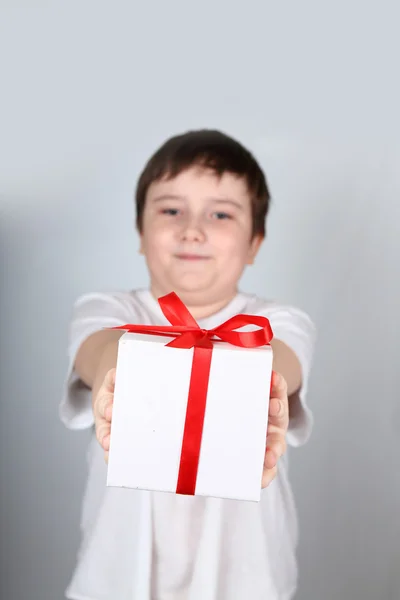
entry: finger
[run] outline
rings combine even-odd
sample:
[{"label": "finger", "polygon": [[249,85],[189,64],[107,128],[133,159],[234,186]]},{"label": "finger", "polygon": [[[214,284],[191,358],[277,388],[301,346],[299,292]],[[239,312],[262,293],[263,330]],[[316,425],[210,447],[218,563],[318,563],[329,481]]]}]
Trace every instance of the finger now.
[{"label": "finger", "polygon": [[[284,455],[287,449],[287,444],[285,436],[283,432],[279,431],[280,432],[269,433],[267,437],[266,448],[266,459],[269,454],[271,454],[275,457],[276,461],[282,456]],[[275,463],[271,465],[274,466]]]},{"label": "finger", "polygon": [[267,430],[267,434],[278,431],[278,432],[282,432],[286,433],[288,426],[289,420],[288,407],[287,403],[282,403],[277,416],[269,415]]},{"label": "finger", "polygon": [[111,427],[109,422],[108,422],[104,419],[98,419],[96,423],[96,437],[101,446],[103,447],[103,444],[106,437],[110,435]]},{"label": "finger", "polygon": [[109,454],[108,450],[107,452],[106,450],[104,454],[104,459],[107,464],[108,464]]},{"label": "finger", "polygon": [[288,400],[287,397],[281,400],[277,398],[270,399],[268,426],[268,430],[282,429],[286,430],[288,426],[289,416]]},{"label": "finger", "polygon": [[[106,407],[105,412],[105,419],[110,423],[111,423],[112,417],[113,408],[113,404],[112,403]],[[113,403],[113,400],[112,401]]]},{"label": "finger", "polygon": [[284,433],[281,431],[277,431],[267,436],[267,446],[264,460],[264,464],[262,482],[262,486],[263,488],[267,487],[276,476],[277,472],[279,458],[286,452],[286,441]]},{"label": "finger", "polygon": [[102,386],[103,387],[105,392],[107,392],[114,393],[115,383],[116,372],[116,368],[113,368],[107,372]]},{"label": "finger", "polygon": [[276,466],[278,462],[278,458],[276,454],[272,451],[270,447],[267,447],[264,460],[264,470],[268,470],[272,469]]},{"label": "finger", "polygon": [[282,396],[287,395],[287,384],[285,378],[279,373],[273,370],[271,381],[271,390],[270,397],[276,397],[281,398]]},{"label": "finger", "polygon": [[97,399],[95,409],[98,415],[99,416],[109,421],[111,420],[112,408],[113,401],[114,397],[114,394],[110,392],[104,392],[100,391]]},{"label": "finger", "polygon": [[276,477],[277,473],[277,467],[275,466],[274,468],[270,469],[264,469],[263,475],[262,478],[262,488],[265,489],[273,480]]},{"label": "finger", "polygon": [[274,372],[274,379],[273,384],[271,387],[271,395],[269,403],[269,419],[268,424],[270,428],[271,425],[286,430],[289,422],[289,411],[287,391],[287,385],[285,379],[280,375]]},{"label": "finger", "polygon": [[110,447],[110,433],[108,434],[106,434],[103,439],[102,444],[103,449],[108,452]]},{"label": "finger", "polygon": [[269,416],[275,417],[279,416],[283,408],[281,402],[278,398],[275,397],[270,399],[269,410]]}]

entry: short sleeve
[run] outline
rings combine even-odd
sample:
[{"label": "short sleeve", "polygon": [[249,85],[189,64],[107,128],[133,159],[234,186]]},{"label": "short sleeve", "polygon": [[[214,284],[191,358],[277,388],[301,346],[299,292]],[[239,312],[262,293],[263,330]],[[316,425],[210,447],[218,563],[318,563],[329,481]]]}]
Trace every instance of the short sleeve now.
[{"label": "short sleeve", "polygon": [[312,364],[316,335],[315,326],[307,314],[293,307],[278,307],[267,314],[273,331],[274,337],[289,346],[295,353],[300,363],[302,371],[302,385],[299,394],[299,400],[291,400],[289,427],[287,437],[288,444],[295,447],[300,446],[308,441],[313,427],[313,415],[307,403],[307,396],[310,372]]},{"label": "short sleeve", "polygon": [[104,328],[122,325],[132,321],[136,316],[132,313],[132,307],[122,294],[93,293],[84,295],[78,298],[73,307],[71,322],[69,329],[68,352],[68,365],[59,412],[60,418],[66,427],[73,429],[86,429],[91,427],[94,423],[92,408],[91,390],[82,381],[74,368],[75,359],[81,344],[92,334]]}]

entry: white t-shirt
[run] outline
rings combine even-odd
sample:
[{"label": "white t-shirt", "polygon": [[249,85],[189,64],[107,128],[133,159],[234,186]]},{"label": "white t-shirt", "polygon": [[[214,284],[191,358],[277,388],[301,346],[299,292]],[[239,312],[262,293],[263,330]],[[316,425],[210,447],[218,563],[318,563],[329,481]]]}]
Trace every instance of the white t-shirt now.
[{"label": "white t-shirt", "polygon": [[[297,541],[297,517],[287,474],[287,455],[280,460],[278,475],[262,495],[260,503],[186,496],[106,487],[106,467],[102,450],[93,435],[88,455],[88,477],[81,518],[82,542],[78,555],[76,568],[66,594],[68,598],[76,600],[235,600],[287,600],[293,597],[297,582],[297,569],[295,553]],[[83,341],[101,328],[127,324],[168,324],[157,302],[148,290],[126,292],[86,294],[75,303],[70,332],[69,353],[69,367],[60,412],[61,419],[71,430],[93,427],[90,391],[79,378],[74,368],[75,355]],[[199,321],[201,328],[211,329],[237,313],[264,315],[269,319],[276,339],[283,341],[295,351],[302,367],[303,381],[299,403],[292,407],[287,441],[289,445],[298,446],[306,442],[312,428],[312,416],[305,400],[315,337],[314,326],[306,314],[295,308],[265,301],[252,295],[239,293],[229,304],[215,315]]]}]

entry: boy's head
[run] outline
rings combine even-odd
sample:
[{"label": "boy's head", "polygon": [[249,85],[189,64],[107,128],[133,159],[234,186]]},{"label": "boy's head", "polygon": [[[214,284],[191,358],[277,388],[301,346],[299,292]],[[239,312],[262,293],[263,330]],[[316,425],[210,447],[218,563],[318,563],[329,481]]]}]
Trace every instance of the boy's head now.
[{"label": "boy's head", "polygon": [[137,225],[141,240],[141,250],[146,257],[150,273],[153,294],[159,296],[172,291],[177,292],[189,307],[223,306],[236,293],[238,281],[246,265],[252,263],[265,234],[265,222],[269,207],[270,197],[264,174],[253,156],[239,143],[221,132],[201,129],[171,138],[150,158],[139,179],[136,192]]}]

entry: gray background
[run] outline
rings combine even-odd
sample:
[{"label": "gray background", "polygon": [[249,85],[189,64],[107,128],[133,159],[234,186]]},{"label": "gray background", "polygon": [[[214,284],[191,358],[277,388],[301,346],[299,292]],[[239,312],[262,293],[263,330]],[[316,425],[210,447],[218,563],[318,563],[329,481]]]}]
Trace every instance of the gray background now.
[{"label": "gray background", "polygon": [[400,599],[399,534],[400,476],[398,466],[399,375],[400,139],[398,64],[400,53],[398,3],[385,1],[289,2],[252,1],[232,6],[232,2],[133,2],[71,1],[67,3],[2,1],[0,5],[0,60],[1,374],[0,497],[1,598],[12,600],[61,600],[74,564],[79,537],[79,511],[84,482],[87,433],[68,433],[59,423],[57,413],[66,366],[67,328],[73,301],[81,292],[146,286],[147,279],[133,226],[132,195],[136,177],[148,156],[165,137],[192,127],[216,126],[236,136],[253,149],[266,171],[275,202],[268,225],[268,240],[257,263],[244,277],[242,289],[298,304],[312,315],[320,332],[309,399],[317,422],[310,444],[292,453],[291,473],[300,514],[301,540],[299,551],[301,574],[298,600],[396,600]]}]

